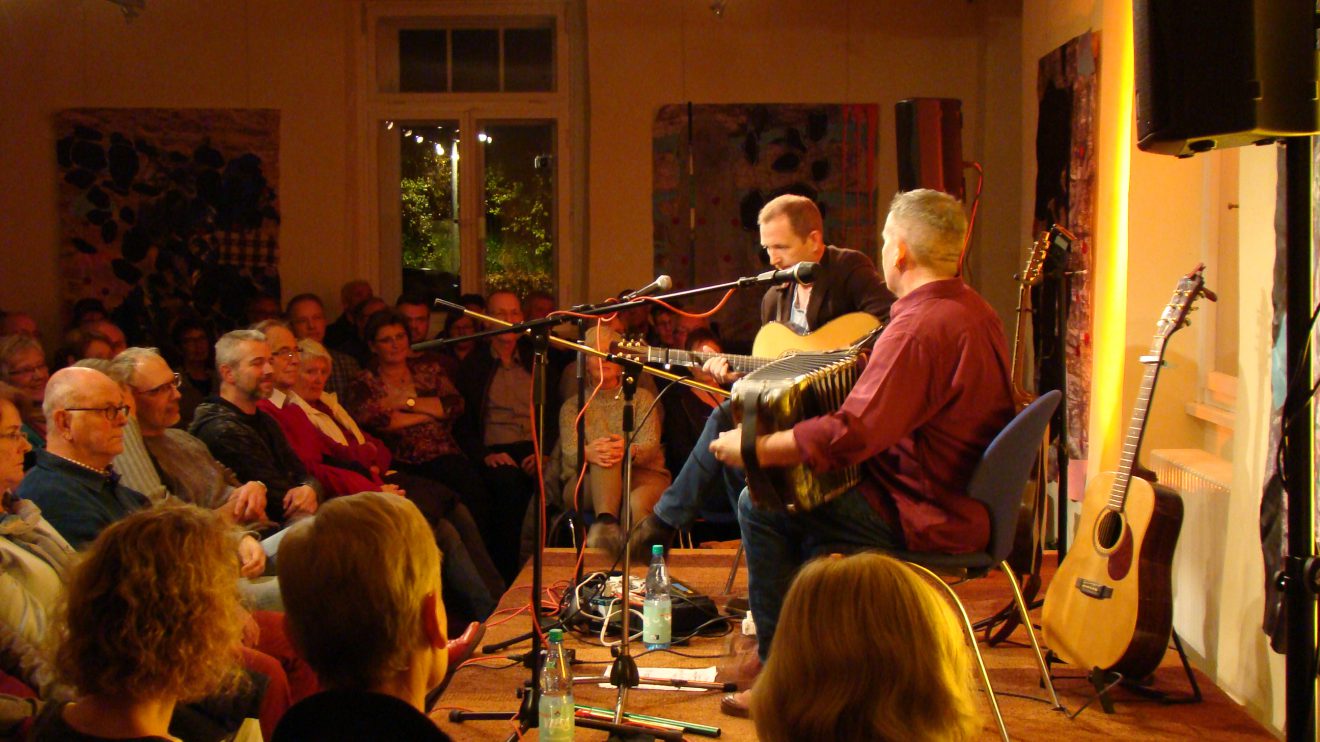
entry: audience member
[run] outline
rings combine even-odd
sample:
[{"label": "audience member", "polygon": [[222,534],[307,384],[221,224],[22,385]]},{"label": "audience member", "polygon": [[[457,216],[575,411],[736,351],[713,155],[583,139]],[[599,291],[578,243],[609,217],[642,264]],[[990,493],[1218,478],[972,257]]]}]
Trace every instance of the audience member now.
[{"label": "audience member", "polygon": [[465,307],[466,309],[485,313],[487,309],[486,299],[481,294],[475,293],[465,293],[460,296],[457,303]]},{"label": "audience member", "polygon": [[[490,557],[483,539],[472,515],[453,490],[438,482],[391,469],[392,454],[382,441],[362,431],[332,392],[325,391],[325,381],[329,375],[332,361],[324,347],[312,339],[299,340],[300,363],[293,401],[302,408],[313,425],[324,435],[347,451],[349,459],[364,467],[369,474],[399,485],[419,508],[430,523],[439,524],[443,520],[457,532],[491,595],[497,597],[503,593],[504,584]],[[439,543],[443,552],[449,554],[444,543]]]},{"label": "audience member", "polygon": [[[50,700],[71,699],[73,694],[58,684],[43,643],[48,631],[48,608],[55,606],[62,593],[65,576],[73,561],[74,551],[53,526],[43,518],[37,505],[12,494],[24,477],[23,456],[32,449],[22,431],[18,407],[27,399],[14,387],[0,383],[0,567],[0,626],[6,627],[0,647],[0,668],[30,688],[38,698]],[[7,715],[0,713],[0,730],[35,714],[35,708],[30,706]]]},{"label": "audience member", "polygon": [[217,392],[218,385],[213,354],[214,339],[206,324],[195,318],[186,318],[175,323],[171,330],[171,341],[177,357],[176,365],[180,370],[179,426],[185,428],[190,425],[197,406],[204,400]]},{"label": "audience member", "polygon": [[[499,492],[495,481],[487,482],[481,469],[468,459],[453,436],[453,419],[462,413],[464,402],[438,361],[410,357],[405,319],[393,311],[379,312],[368,321],[367,332],[376,360],[353,382],[349,408],[356,420],[387,444],[398,469],[445,484],[457,491],[479,526],[491,556],[506,582],[511,582],[517,571],[517,524],[511,534],[503,531],[508,525],[503,508],[518,506],[519,499],[510,500],[507,492]],[[522,509],[518,510],[517,523],[521,523]]]},{"label": "audience member", "polygon": [[[472,461],[484,465],[487,476],[499,482],[490,489],[507,499],[499,509],[497,531],[510,537],[509,548],[516,550],[526,505],[533,494],[538,467],[533,440],[531,377],[532,350],[530,340],[515,333],[503,333],[491,337],[487,346],[471,352],[462,362],[457,382],[464,399],[464,409],[455,426],[464,449]],[[555,369],[552,364],[546,373],[545,429],[541,431],[541,451],[548,453],[558,432],[553,413],[561,406]],[[489,317],[515,324],[523,321],[521,303],[513,292],[497,291],[491,294],[487,302]]]},{"label": "audience member", "polygon": [[126,338],[122,329],[109,320],[101,319],[102,320],[88,321],[78,326],[82,329],[105,338],[110,344],[110,353],[108,357],[112,357],[123,351],[127,346]]},{"label": "audience member", "polygon": [[646,341],[651,345],[666,348],[682,348],[674,343],[675,314],[670,310],[659,304],[651,304],[650,308],[651,316],[651,329]]},{"label": "audience member", "polygon": [[709,318],[681,314],[676,317],[674,328],[672,332],[673,347],[678,348],[687,347],[687,338],[690,333],[701,328],[714,333],[710,325]]},{"label": "audience member", "polygon": [[199,406],[189,432],[206,443],[213,457],[233,471],[241,480],[262,482],[270,489],[265,506],[268,519],[279,524],[316,513],[319,483],[309,475],[274,420],[258,411],[257,402],[270,396],[274,388],[271,353],[263,335],[253,330],[236,330],[222,336],[215,346],[217,370],[221,380],[219,394]]},{"label": "audience member", "polygon": [[422,295],[405,293],[400,295],[396,301],[395,310],[405,318],[407,330],[410,342],[415,344],[430,339],[431,309],[430,303]]},{"label": "audience member", "polygon": [[[462,361],[476,348],[485,346],[485,340],[466,340],[443,345],[439,353],[446,365],[447,370],[452,378],[457,378]],[[446,315],[441,335],[445,338],[453,338],[469,336],[477,331],[477,325],[475,320],[465,314],[451,313]]]},{"label": "audience member", "polygon": [[249,326],[281,316],[280,304],[277,298],[263,293],[254,295],[247,300],[244,310],[245,320]]},{"label": "audience member", "polygon": [[7,312],[0,312],[0,336],[15,335],[25,335],[40,340],[40,332],[35,320],[27,313],[20,311],[11,311]]},{"label": "audience member", "polygon": [[137,419],[135,399],[130,384],[132,373],[132,361],[126,360],[81,359],[73,367],[91,368],[103,373],[120,386],[124,401],[129,408],[125,425],[122,430],[123,449],[112,461],[113,469],[119,476],[122,485],[143,495],[153,504],[159,504],[168,497],[168,493],[146,449]]},{"label": "audience member", "polygon": [[108,319],[109,313],[103,302],[99,299],[88,297],[76,301],[72,307],[70,328],[80,327],[84,324]]},{"label": "audience member", "polygon": [[523,302],[523,311],[527,321],[545,318],[558,307],[556,298],[547,291],[535,290],[528,293]]},{"label": "audience member", "polygon": [[146,497],[121,485],[110,467],[112,460],[123,450],[122,433],[129,409],[120,386],[101,372],[87,368],[73,367],[56,372],[50,379],[44,401],[44,412],[48,425],[47,448],[37,453],[35,466],[24,479],[16,494],[37,504],[47,519],[75,549],[83,548],[111,523],[150,505]]},{"label": "audience member", "polygon": [[[581,405],[576,395],[562,405],[559,416],[560,440],[563,458],[561,473],[566,495],[580,482],[581,499],[591,504],[596,519],[588,533],[587,546],[616,553],[622,541],[619,519],[623,489],[623,392],[621,387],[622,369],[618,364],[593,357],[586,360],[592,388],[585,409],[585,445],[583,457],[587,463],[585,474],[580,470],[576,430],[576,423]],[[628,503],[634,525],[649,514],[670,479],[660,441],[660,420],[656,414],[647,414],[655,403],[655,396],[640,387],[635,393],[634,402],[638,424],[631,445],[632,468]],[[619,336],[607,328],[591,328],[584,342],[593,347],[606,350]]]},{"label": "audience member", "polygon": [[274,742],[313,740],[344,742],[443,740],[449,738],[423,714],[427,692],[445,678],[448,662],[439,555],[421,513],[408,501],[380,492],[328,501],[318,517],[295,527],[284,543],[279,569],[286,588],[287,619],[292,641],[317,672],[326,690],[293,706],[274,732]]},{"label": "audience member", "polygon": [[65,332],[61,345],[54,350],[52,361],[55,371],[73,365],[82,359],[97,359],[108,360],[114,357],[110,340],[101,334],[82,328],[75,328]]},{"label": "audience member", "polygon": [[350,316],[351,310],[374,296],[374,291],[367,281],[358,279],[347,282],[341,288],[341,314],[334,322],[325,329],[324,336],[320,338],[314,338],[328,347],[334,349],[355,337],[359,331]]},{"label": "audience member", "polygon": [[0,336],[0,380],[17,388],[28,402],[19,408],[24,420],[23,430],[34,449],[44,448],[47,426],[42,407],[50,375],[43,350],[39,341],[25,335]]},{"label": "audience member", "polygon": [[186,506],[160,508],[134,515],[110,527],[71,572],[67,587],[67,604],[55,628],[60,642],[54,659],[60,673],[80,694],[74,703],[50,703],[37,720],[30,738],[37,741],[136,739],[174,739],[170,723],[177,703],[236,689],[242,678],[238,648],[244,619],[234,581],[235,569],[229,537],[222,523],[204,511]]},{"label": "audience member", "polygon": [[176,427],[180,419],[180,377],[153,348],[130,348],[116,358],[126,360],[130,365],[129,387],[135,406],[137,422],[153,464],[170,494],[186,502],[219,512],[227,522],[235,524],[271,525],[266,516],[266,486],[259,481],[240,482],[234,473],[214,459],[203,442],[189,433]]},{"label": "audience member", "polygon": [[824,557],[804,565],[789,588],[769,659],[758,679],[751,709],[758,738],[769,742],[825,738],[842,742],[972,740],[979,735],[981,723],[971,677],[971,662],[964,634],[950,607],[934,588],[900,562],[875,552],[846,557]]},{"label": "audience member", "polygon": [[[295,296],[288,303],[285,317],[298,340],[308,338],[323,345],[327,330],[323,303],[316,294],[307,293]],[[327,383],[327,388],[341,399],[345,395],[352,381],[361,370],[361,364],[351,355],[327,348],[332,360],[332,374]]]}]

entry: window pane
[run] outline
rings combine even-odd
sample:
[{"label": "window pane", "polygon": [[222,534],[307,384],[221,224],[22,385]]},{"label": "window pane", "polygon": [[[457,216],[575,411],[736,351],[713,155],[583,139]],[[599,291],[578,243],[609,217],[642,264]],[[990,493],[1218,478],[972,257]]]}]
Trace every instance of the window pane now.
[{"label": "window pane", "polygon": [[400,92],[447,92],[447,50],[446,31],[434,29],[399,30],[399,54]]},{"label": "window pane", "polygon": [[454,29],[452,33],[453,47],[453,92],[499,92],[499,32],[495,29]]},{"label": "window pane", "polygon": [[553,292],[555,188],[555,128],[552,121],[483,124],[478,137],[484,152],[485,266],[487,290],[510,289],[522,296],[533,290]]},{"label": "window pane", "polygon": [[428,123],[394,124],[399,134],[400,157],[401,235],[405,288],[455,299],[458,293],[460,251],[458,226],[459,198],[458,121],[433,121]]},{"label": "window pane", "polygon": [[554,61],[553,57],[554,39],[553,29],[546,28],[526,29],[505,29],[505,92],[539,91],[554,91]]}]

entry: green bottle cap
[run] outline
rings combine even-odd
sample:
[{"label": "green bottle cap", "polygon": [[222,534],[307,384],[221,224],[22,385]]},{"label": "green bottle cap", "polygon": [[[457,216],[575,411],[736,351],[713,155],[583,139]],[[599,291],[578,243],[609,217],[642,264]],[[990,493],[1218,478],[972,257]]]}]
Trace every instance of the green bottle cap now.
[{"label": "green bottle cap", "polygon": [[563,630],[557,628],[549,630],[549,641],[552,643],[562,643],[563,639]]},{"label": "green bottle cap", "polygon": [[659,544],[654,544],[652,547],[652,556],[662,555],[664,550],[663,545]]}]

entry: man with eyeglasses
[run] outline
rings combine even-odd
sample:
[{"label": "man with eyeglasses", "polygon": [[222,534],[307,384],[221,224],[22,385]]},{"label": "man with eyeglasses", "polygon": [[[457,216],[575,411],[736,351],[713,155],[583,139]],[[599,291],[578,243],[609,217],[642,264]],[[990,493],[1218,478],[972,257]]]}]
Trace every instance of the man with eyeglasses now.
[{"label": "man with eyeglasses", "polygon": [[260,481],[240,482],[234,473],[214,459],[203,441],[176,427],[180,419],[180,377],[154,348],[130,347],[116,357],[116,363],[123,359],[130,367],[128,384],[135,402],[137,421],[149,455],[169,492],[184,501],[215,510],[232,523],[261,525],[266,524],[267,487]]},{"label": "man with eyeglasses", "polygon": [[73,367],[57,371],[48,382],[43,407],[47,423],[47,448],[37,453],[36,466],[24,477],[15,494],[36,504],[44,516],[76,550],[84,548],[109,524],[151,505],[145,496],[120,484],[110,464],[123,449],[123,432],[129,409],[119,385],[101,372],[90,368]]},{"label": "man with eyeglasses", "polygon": [[274,419],[258,411],[257,402],[269,398],[274,389],[274,373],[271,350],[263,334],[254,330],[235,330],[221,337],[216,344],[216,364],[221,381],[219,394],[198,406],[189,432],[204,442],[214,458],[230,469],[242,480],[264,482],[269,489],[266,504],[266,517],[277,524],[315,514],[320,496],[320,483],[309,474]]}]

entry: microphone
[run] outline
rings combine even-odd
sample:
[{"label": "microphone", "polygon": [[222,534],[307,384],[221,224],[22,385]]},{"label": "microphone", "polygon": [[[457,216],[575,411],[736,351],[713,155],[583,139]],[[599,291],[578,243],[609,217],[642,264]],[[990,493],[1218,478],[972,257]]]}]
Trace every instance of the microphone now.
[{"label": "microphone", "polygon": [[631,301],[635,299],[651,295],[668,291],[672,288],[673,283],[672,278],[668,275],[660,275],[651,283],[641,288],[626,294],[621,297],[621,301]]},{"label": "microphone", "polygon": [[790,281],[795,281],[800,284],[809,285],[814,281],[817,264],[809,261],[803,261],[788,269],[769,271],[759,274],[749,282],[757,285],[766,284],[776,285]]}]

